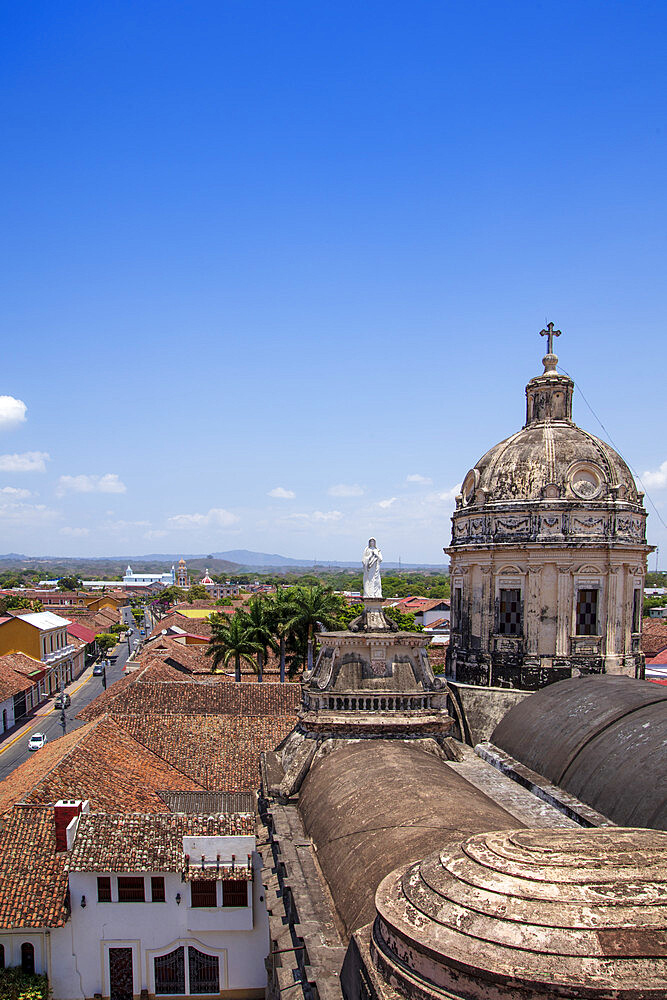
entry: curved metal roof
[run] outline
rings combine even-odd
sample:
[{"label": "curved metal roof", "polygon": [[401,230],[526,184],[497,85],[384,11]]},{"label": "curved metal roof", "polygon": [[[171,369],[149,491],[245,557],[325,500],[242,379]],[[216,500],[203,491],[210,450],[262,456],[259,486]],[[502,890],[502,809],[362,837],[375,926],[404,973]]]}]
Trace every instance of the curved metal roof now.
[{"label": "curved metal roof", "polygon": [[667,829],[667,690],[663,687],[622,676],[597,675],[568,679],[551,685],[525,699],[509,711],[492,733],[492,742],[532,769],[604,814],[618,824]]}]

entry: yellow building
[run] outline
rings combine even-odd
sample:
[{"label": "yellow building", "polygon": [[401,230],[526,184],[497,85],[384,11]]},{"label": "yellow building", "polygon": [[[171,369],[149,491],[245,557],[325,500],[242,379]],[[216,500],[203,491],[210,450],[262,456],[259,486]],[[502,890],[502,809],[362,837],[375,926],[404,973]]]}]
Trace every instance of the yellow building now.
[{"label": "yellow building", "polygon": [[77,652],[74,645],[70,644],[67,633],[69,621],[52,612],[48,611],[6,617],[0,621],[0,656],[9,653],[23,653],[39,663],[45,671],[39,683],[43,694],[48,695],[57,691],[61,683],[69,683],[74,677],[74,660]]}]

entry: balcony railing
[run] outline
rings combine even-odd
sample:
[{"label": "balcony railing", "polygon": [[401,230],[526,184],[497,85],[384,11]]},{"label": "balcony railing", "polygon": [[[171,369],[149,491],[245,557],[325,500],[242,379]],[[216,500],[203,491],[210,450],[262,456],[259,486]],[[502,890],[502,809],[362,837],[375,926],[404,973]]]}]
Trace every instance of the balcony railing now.
[{"label": "balcony railing", "polygon": [[424,711],[431,708],[431,692],[415,695],[410,695],[398,692],[393,693],[373,694],[360,692],[356,694],[340,696],[325,694],[320,695],[304,693],[304,702],[306,709],[310,711],[357,712],[402,712]]},{"label": "balcony railing", "polygon": [[42,657],[42,662],[48,665],[51,665],[60,661],[74,654],[76,650],[75,646],[71,644],[56,650],[48,652]]}]

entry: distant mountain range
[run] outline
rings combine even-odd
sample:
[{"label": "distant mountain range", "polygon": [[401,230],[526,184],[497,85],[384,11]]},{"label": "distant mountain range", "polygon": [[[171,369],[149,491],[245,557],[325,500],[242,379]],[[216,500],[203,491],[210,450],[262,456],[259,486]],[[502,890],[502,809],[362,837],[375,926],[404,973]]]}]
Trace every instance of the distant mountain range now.
[{"label": "distant mountain range", "polygon": [[[206,555],[191,553],[159,553],[113,557],[39,557],[13,553],[0,555],[0,565],[5,569],[43,567],[61,575],[77,571],[83,578],[98,575],[109,576],[123,574],[129,563],[135,572],[154,572],[167,571],[183,557],[191,570],[208,569],[214,573],[232,573],[246,570],[258,572],[300,568],[305,569],[360,569],[361,559],[352,562],[329,560],[312,560],[289,557],[274,553],[266,553],[243,549],[212,553]],[[447,568],[442,564],[401,563],[400,568],[407,570],[422,570],[443,571]],[[399,569],[399,564],[394,562],[383,562],[383,569]]]}]

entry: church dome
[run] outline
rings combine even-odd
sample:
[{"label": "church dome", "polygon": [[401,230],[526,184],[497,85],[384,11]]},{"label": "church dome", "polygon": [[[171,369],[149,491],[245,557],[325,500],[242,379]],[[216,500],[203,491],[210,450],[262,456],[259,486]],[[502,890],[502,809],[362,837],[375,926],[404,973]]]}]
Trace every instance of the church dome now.
[{"label": "church dome", "polygon": [[370,939],[375,965],[399,994],[423,1000],[436,996],[469,1000],[516,1000],[517,996],[541,1000],[644,1000],[664,998],[667,973],[667,921],[663,910],[667,895],[667,833],[617,827],[594,829],[527,829],[480,834],[446,845],[441,852],[386,877],[376,892],[377,916]]},{"label": "church dome", "polygon": [[633,477],[626,463],[613,448],[592,434],[579,428],[572,419],[572,400],[574,384],[570,378],[559,373],[556,368],[558,357],[548,353],[543,360],[545,369],[543,374],[532,379],[526,387],[526,422],[523,428],[489,450],[466,475],[462,486],[461,507],[467,507],[492,502],[555,500],[592,501],[619,500],[634,504],[641,503]]}]

